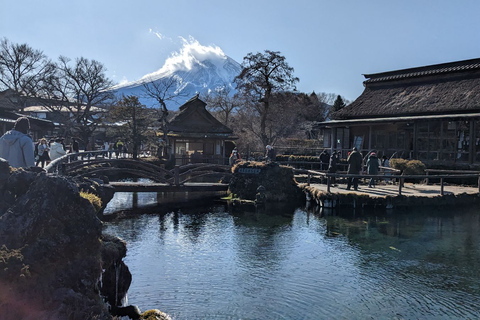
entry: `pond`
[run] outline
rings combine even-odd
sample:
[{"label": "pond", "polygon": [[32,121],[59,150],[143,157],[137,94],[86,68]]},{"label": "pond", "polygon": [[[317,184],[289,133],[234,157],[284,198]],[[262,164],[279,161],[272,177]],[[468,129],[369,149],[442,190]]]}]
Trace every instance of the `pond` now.
[{"label": "pond", "polygon": [[276,205],[260,210],[250,207],[229,207],[224,204],[214,204],[209,206],[174,210],[157,214],[140,214],[134,217],[105,223],[105,232],[118,236],[126,241],[128,251],[125,260],[134,278],[128,293],[129,304],[137,305],[143,310],[157,308],[171,315],[173,319],[448,319],[480,319],[480,213],[478,209],[462,209],[394,211],[382,212],[326,211],[316,208]]}]

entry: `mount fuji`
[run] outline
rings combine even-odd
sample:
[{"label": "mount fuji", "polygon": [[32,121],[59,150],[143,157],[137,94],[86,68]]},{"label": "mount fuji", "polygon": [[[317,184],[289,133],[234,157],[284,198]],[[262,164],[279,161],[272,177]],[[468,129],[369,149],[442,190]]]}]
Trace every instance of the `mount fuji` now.
[{"label": "mount fuji", "polygon": [[145,92],[145,86],[151,83],[158,85],[173,80],[175,84],[170,87],[167,96],[181,95],[176,101],[166,101],[168,110],[177,110],[179,106],[197,94],[201,96],[220,87],[228,86],[232,95],[236,92],[233,82],[234,78],[240,74],[242,68],[240,64],[223,53],[222,48],[209,46],[203,46],[195,40],[184,44],[180,51],[174,53],[166,60],[164,65],[157,71],[146,75],[137,81],[129,82],[112,87],[111,91],[114,93],[117,98],[121,99],[123,95],[134,95],[138,97],[140,102],[148,107],[159,107],[158,103],[152,98],[147,96]]}]

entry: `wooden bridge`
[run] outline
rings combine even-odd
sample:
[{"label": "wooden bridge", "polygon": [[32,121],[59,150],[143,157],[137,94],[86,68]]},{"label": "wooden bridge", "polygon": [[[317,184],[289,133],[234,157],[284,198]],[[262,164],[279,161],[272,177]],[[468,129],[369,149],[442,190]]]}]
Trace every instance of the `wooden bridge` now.
[{"label": "wooden bridge", "polygon": [[102,151],[90,151],[92,152],[71,153],[53,161],[46,167],[46,172],[77,177],[98,177],[103,175],[116,174],[127,174],[131,176],[148,179],[154,182],[111,182],[107,185],[113,186],[116,192],[190,192],[199,191],[206,192],[227,191],[228,187],[228,183],[216,182],[194,182],[202,179],[213,180],[214,178],[218,180],[228,180],[231,175],[231,167],[224,165],[199,163],[176,166],[172,169],[168,170],[159,165],[145,161],[132,159],[127,153],[124,157],[118,158],[112,158],[108,152]]}]

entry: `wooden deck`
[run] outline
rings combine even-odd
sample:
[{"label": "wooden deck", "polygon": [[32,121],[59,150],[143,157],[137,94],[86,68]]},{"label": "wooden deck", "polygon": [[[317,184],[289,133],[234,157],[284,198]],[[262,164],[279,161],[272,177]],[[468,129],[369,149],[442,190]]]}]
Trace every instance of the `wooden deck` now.
[{"label": "wooden deck", "polygon": [[[350,194],[367,195],[373,198],[384,198],[388,196],[394,197],[399,195],[399,188],[398,184],[394,185],[390,184],[385,185],[385,184],[378,185],[374,188],[370,188],[366,185],[359,185],[358,191],[350,190],[346,190],[346,184],[338,184],[340,185],[330,187],[330,192],[341,195]],[[441,185],[436,185],[416,184],[410,183],[404,183],[401,192],[402,196],[428,197],[428,198],[440,196],[441,194]],[[458,195],[463,194],[478,195],[479,191],[478,187],[473,187],[450,185],[444,185],[444,195]],[[309,184],[320,191],[327,192],[327,184],[313,184]]]}]

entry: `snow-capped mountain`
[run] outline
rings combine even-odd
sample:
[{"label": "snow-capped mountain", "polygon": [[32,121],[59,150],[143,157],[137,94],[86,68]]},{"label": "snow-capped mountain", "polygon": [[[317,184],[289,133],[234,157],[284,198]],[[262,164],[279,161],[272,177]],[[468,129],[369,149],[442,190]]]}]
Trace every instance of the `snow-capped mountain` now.
[{"label": "snow-capped mountain", "polygon": [[235,92],[233,81],[236,76],[240,74],[241,68],[240,64],[223,53],[219,47],[205,46],[200,45],[197,41],[192,41],[184,44],[183,48],[178,52],[172,54],[166,61],[162,68],[155,72],[145,75],[139,80],[115,86],[112,90],[118,98],[129,95],[134,95],[138,96],[141,103],[149,107],[158,107],[158,103],[153,99],[147,96],[145,92],[145,85],[150,83],[157,84],[165,83],[172,79],[176,80],[169,90],[169,95],[182,94],[175,102],[167,102],[168,109],[173,110],[177,110],[179,106],[199,92],[201,97],[208,92],[217,88],[227,86],[231,87],[231,95]]}]

